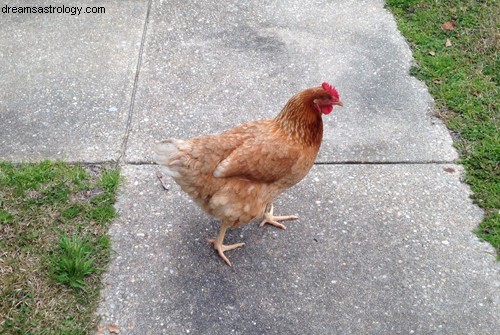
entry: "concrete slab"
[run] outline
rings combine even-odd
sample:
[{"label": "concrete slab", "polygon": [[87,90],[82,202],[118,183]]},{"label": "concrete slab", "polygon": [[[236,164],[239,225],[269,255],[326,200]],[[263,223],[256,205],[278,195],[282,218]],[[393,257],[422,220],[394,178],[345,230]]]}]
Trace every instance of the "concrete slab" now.
[{"label": "concrete slab", "polygon": [[[26,14],[1,14],[0,27],[0,66],[2,73],[0,80],[0,159],[14,161],[32,161],[44,159],[62,159],[68,161],[86,161],[90,162],[116,160],[119,156],[126,130],[133,84],[140,47],[148,1],[117,1],[94,1],[90,4],[72,4],[80,6],[104,7],[105,14]],[[10,0],[7,6],[71,6],[65,1],[24,1]]]},{"label": "concrete slab", "polygon": [[345,106],[324,119],[327,125],[322,149],[319,156],[320,162],[395,162],[450,161],[458,158],[451,146],[451,138],[440,122],[429,116],[432,101],[424,86],[408,74],[412,59],[410,50],[397,29],[393,17],[383,8],[384,1],[337,0],[328,2],[295,0],[269,3],[260,1],[230,2],[196,1],[153,1],[133,118],[130,141],[126,156],[127,162],[151,162],[149,148],[154,141],[168,137],[186,138],[201,134],[221,132],[238,124],[253,120],[274,117],[291,95],[303,89],[328,81],[337,87]]},{"label": "concrete slab", "polygon": [[168,193],[162,190],[155,176],[156,166],[126,166],[123,170],[126,180],[119,205],[120,217],[111,228],[115,255],[105,279],[104,299],[100,309],[103,325],[115,324],[122,334],[444,334],[496,334],[500,326],[500,298],[499,265],[490,246],[477,240],[472,231],[483,215],[469,198],[469,191],[460,181],[459,167],[454,165],[402,164],[396,165],[316,165],[304,181],[287,192],[276,204],[276,214],[299,214],[300,220],[288,223],[286,232],[269,226],[260,230],[256,222],[228,233],[227,242],[242,241],[248,243],[245,248],[227,253],[234,266],[226,266],[204,240],[217,234],[218,223],[201,212],[173,182]]}]

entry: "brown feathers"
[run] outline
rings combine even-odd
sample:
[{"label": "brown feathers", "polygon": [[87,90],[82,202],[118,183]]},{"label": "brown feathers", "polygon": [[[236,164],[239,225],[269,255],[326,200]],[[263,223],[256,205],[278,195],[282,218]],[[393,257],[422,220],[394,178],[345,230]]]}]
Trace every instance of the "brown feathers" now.
[{"label": "brown feathers", "polygon": [[154,149],[154,161],[161,165],[165,173],[169,175],[208,213],[230,223],[234,227],[263,216],[266,207],[271,204],[278,195],[304,178],[312,166],[321,144],[323,131],[322,115],[330,113],[334,105],[342,105],[337,96],[332,96],[332,87],[328,85],[328,91],[321,87],[310,88],[297,94],[290,99],[275,119],[251,122],[234,128],[218,135],[210,135],[197,137],[187,140],[168,139],[157,144]]}]

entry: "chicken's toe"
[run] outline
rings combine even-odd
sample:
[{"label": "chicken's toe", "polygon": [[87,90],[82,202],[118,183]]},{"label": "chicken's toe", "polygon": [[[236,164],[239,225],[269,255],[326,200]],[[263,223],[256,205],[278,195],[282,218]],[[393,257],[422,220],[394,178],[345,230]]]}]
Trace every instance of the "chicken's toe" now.
[{"label": "chicken's toe", "polygon": [[299,216],[292,216],[294,215],[288,216],[273,216],[269,215],[269,216],[266,215],[263,220],[258,227],[262,227],[266,224],[270,224],[279,228],[286,230],[286,226],[283,224],[278,221],[294,220],[299,218],[297,217]]},{"label": "chicken's toe", "polygon": [[264,213],[264,218],[258,227],[262,227],[266,224],[270,224],[277,227],[285,230],[286,226],[278,221],[282,221],[293,220],[298,219],[298,216],[293,215],[285,216],[274,216],[273,213],[273,206],[272,204],[269,208],[268,206],[268,211]]},{"label": "chicken's toe", "polygon": [[224,252],[227,251],[242,247],[246,244],[244,243],[237,243],[229,245],[219,244],[218,244],[216,239],[208,239],[208,242],[213,244],[215,250],[217,250],[220,257],[230,266],[232,266],[231,262],[229,260],[225,255]]}]

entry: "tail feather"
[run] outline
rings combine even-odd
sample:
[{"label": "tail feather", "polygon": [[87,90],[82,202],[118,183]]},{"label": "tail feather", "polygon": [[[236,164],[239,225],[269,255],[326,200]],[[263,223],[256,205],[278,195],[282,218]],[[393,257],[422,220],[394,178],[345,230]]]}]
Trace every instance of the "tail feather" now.
[{"label": "tail feather", "polygon": [[182,146],[183,141],[172,138],[164,140],[155,144],[153,148],[153,161],[157,164],[162,165],[161,169],[165,174],[169,175],[174,178],[179,178],[181,175],[178,170],[179,164],[179,158],[182,152],[178,146]]},{"label": "tail feather", "polygon": [[168,139],[160,142],[156,143],[152,150],[154,151],[153,158],[154,162],[161,165],[168,164],[168,162],[171,158],[176,156],[179,154],[178,143],[181,140],[173,139]]}]

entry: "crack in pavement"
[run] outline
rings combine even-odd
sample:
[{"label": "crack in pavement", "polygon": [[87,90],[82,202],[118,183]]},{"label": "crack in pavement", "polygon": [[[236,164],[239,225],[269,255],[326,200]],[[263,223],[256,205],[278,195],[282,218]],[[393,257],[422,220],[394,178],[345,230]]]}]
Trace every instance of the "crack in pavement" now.
[{"label": "crack in pavement", "polygon": [[119,162],[123,160],[126,152],[129,138],[132,120],[135,102],[135,99],[137,91],[140,72],[145,45],[152,3],[152,0],[149,0],[143,27],[143,33],[141,38],[141,42],[139,52],[134,80],[131,97],[127,119],[125,131],[122,144],[119,152],[119,156],[116,162]]}]

